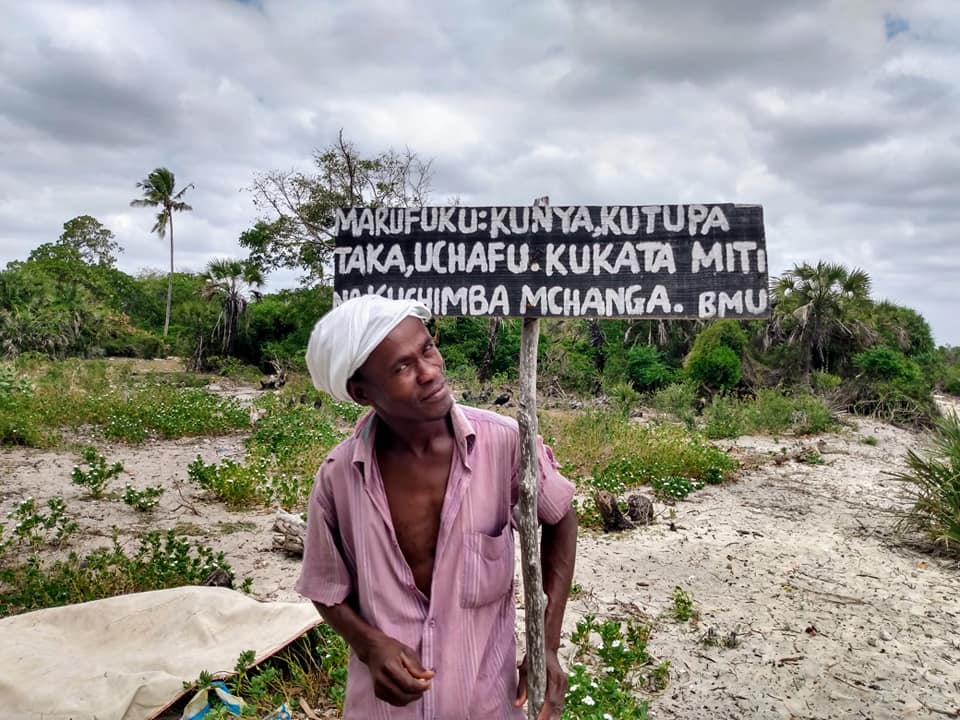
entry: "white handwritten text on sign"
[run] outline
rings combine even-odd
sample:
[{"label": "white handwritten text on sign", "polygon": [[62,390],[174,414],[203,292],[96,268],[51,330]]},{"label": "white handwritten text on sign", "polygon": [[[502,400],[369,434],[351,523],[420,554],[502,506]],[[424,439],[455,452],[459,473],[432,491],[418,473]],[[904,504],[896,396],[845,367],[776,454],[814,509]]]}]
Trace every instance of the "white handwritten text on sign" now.
[{"label": "white handwritten text on sign", "polygon": [[655,206],[444,207],[404,208],[350,208],[336,211],[334,262],[336,303],[363,293],[418,299],[438,315],[580,316],[671,318],[763,317],[768,314],[768,280],[762,208],[755,205],[695,204]]}]

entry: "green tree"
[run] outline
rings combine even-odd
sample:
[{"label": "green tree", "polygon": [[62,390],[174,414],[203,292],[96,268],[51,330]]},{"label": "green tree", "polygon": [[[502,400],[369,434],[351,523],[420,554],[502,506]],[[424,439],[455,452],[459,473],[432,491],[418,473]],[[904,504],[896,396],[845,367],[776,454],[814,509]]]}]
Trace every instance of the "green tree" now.
[{"label": "green tree", "polygon": [[168,334],[170,319],[173,289],[174,255],[173,212],[192,211],[192,207],[182,200],[185,193],[195,186],[191,183],[177,192],[175,188],[175,174],[163,166],[155,169],[142,181],[135,185],[142,190],[143,197],[130,202],[131,207],[147,207],[159,209],[152,232],[156,233],[162,240],[169,230],[170,264],[166,310],[163,332],[164,337]]},{"label": "green tree", "polygon": [[857,318],[864,306],[870,303],[869,293],[871,283],[869,275],[860,269],[848,270],[842,265],[820,261],[816,265],[800,264],[783,274],[775,283],[773,289],[773,330],[798,348],[804,381],[808,381],[816,359],[820,368],[829,369],[828,352],[832,341],[842,338],[848,343],[862,331],[864,326]]},{"label": "green tree", "polygon": [[281,267],[304,270],[304,281],[313,282],[323,281],[334,240],[329,230],[333,222],[333,211],[339,207],[361,206],[382,207],[422,206],[428,197],[431,174],[430,161],[424,162],[409,148],[399,152],[391,148],[373,157],[363,157],[341,132],[336,143],[314,153],[313,161],[317,172],[311,173],[289,170],[276,170],[257,175],[250,188],[255,205],[264,216],[255,226],[241,235],[239,243],[250,251],[249,259],[265,273]]},{"label": "green tree", "polygon": [[107,267],[114,267],[116,260],[115,253],[122,252],[120,245],[116,242],[114,233],[93,217],[89,215],[83,215],[72,218],[63,224],[63,232],[59,238],[59,244],[73,248],[77,251],[84,262],[91,265],[97,265]]},{"label": "green tree", "polygon": [[220,301],[221,309],[214,331],[214,337],[220,339],[220,353],[225,356],[233,353],[239,329],[240,322],[244,315],[250,298],[257,298],[264,278],[258,268],[249,263],[235,259],[215,259],[210,261],[204,273],[205,285],[200,294],[206,299]]}]

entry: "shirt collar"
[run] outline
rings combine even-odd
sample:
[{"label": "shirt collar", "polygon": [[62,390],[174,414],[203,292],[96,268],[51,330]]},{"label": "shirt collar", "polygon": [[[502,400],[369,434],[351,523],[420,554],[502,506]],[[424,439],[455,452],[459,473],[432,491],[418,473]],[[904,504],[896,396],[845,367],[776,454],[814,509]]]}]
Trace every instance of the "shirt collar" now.
[{"label": "shirt collar", "polygon": [[[352,462],[366,479],[365,468],[371,466],[375,445],[375,438],[376,430],[379,420],[375,412],[371,410],[360,419],[355,428],[353,436],[355,441],[353,451]],[[451,418],[457,452],[464,466],[468,469],[472,469],[469,463],[469,458],[476,443],[476,431],[470,420],[463,411],[459,404],[455,403],[451,409]]]}]

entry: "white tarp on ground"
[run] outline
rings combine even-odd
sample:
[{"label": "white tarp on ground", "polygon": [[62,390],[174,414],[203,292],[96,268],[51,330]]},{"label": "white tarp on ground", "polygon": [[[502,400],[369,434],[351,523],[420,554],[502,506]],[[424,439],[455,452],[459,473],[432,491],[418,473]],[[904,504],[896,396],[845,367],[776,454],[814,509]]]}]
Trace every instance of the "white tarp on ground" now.
[{"label": "white tarp on ground", "polygon": [[120,596],[93,602],[41,610],[0,620],[0,716],[5,720],[148,720],[183,694],[183,681],[194,682],[201,672],[232,671],[240,652],[254,649],[258,661],[272,654],[319,623],[319,615],[310,603],[261,603],[241,593],[219,587],[186,587]]}]

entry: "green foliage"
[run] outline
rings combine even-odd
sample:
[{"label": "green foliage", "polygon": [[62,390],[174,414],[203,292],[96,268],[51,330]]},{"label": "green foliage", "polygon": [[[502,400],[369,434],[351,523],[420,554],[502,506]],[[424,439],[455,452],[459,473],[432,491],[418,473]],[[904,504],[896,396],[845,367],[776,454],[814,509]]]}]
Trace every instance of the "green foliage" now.
[{"label": "green foliage", "polygon": [[245,427],[249,422],[248,413],[235,400],[217,397],[199,389],[159,386],[139,393],[128,402],[114,404],[105,420],[104,433],[108,438],[130,442],[141,442],[151,435],[167,438],[224,433]]},{"label": "green foliage", "polygon": [[154,509],[159,503],[159,499],[165,490],[160,486],[152,486],[141,489],[137,489],[128,484],[126,484],[122,496],[123,502],[140,512],[145,512]]},{"label": "green foliage", "polygon": [[900,521],[901,530],[922,532],[937,547],[953,555],[960,555],[960,417],[953,413],[935,424],[932,452],[925,457],[910,449],[906,456],[907,470],[892,475],[904,483],[912,504]]},{"label": "green foliage", "polygon": [[664,360],[663,355],[658,349],[647,345],[636,345],[626,350],[626,369],[629,380],[636,389],[643,391],[655,390],[669,383],[673,380],[675,373]]},{"label": "green foliage", "polygon": [[[238,658],[234,667],[234,674],[225,679],[228,690],[245,701],[242,716],[247,717],[267,717],[285,702],[292,709],[296,709],[301,698],[307,700],[311,708],[325,716],[329,713],[341,714],[344,702],[349,649],[345,642],[329,625],[320,624],[295,640],[277,653],[256,666],[252,664],[255,658],[253,651],[244,651]],[[215,680],[211,672],[203,671],[195,683],[184,683],[185,688],[204,689]],[[215,714],[221,710],[220,705],[211,709]]]},{"label": "green foliage", "polygon": [[696,387],[688,382],[672,383],[655,393],[652,399],[653,406],[659,411],[670,415],[680,421],[687,427],[691,429],[696,425],[696,414],[697,392]]},{"label": "green foliage", "polygon": [[276,170],[257,175],[250,188],[257,209],[266,215],[252,229],[240,235],[239,243],[250,251],[250,260],[265,274],[282,267],[304,271],[303,279],[310,285],[325,279],[333,247],[333,239],[328,230],[334,223],[334,209],[346,207],[420,207],[427,204],[431,172],[429,161],[424,162],[409,148],[402,152],[389,149],[374,155],[363,155],[341,132],[337,141],[313,153],[315,172]]},{"label": "green foliage", "polygon": [[57,496],[47,500],[47,513],[39,509],[34,498],[29,497],[17,503],[13,511],[8,514],[8,518],[14,521],[13,534],[18,544],[26,543],[35,548],[47,545],[61,546],[77,529],[77,524],[66,512],[66,503],[61,497]]},{"label": "green foliage", "polygon": [[764,434],[779,435],[787,433],[798,435],[812,434],[828,431],[837,425],[830,409],[821,399],[807,392],[787,393],[773,389],[763,389],[751,400],[740,400],[727,396],[715,396],[704,412],[704,434],[710,438],[733,438],[745,434]]},{"label": "green foliage", "polygon": [[852,361],[860,371],[860,375],[850,386],[846,399],[847,404],[858,414],[868,414],[887,420],[912,424],[925,422],[937,414],[932,397],[933,381],[926,376],[917,362],[898,351],[882,346],[875,346],[856,355]]},{"label": "green foliage", "polygon": [[814,390],[821,393],[827,393],[836,390],[841,384],[843,380],[840,376],[835,375],[822,371],[814,371],[811,377],[811,385]]},{"label": "green foliage", "polygon": [[907,382],[913,382],[920,379],[921,374],[919,366],[898,351],[884,346],[874,346],[854,356],[853,363],[869,381],[901,380]]},{"label": "green foliage", "polygon": [[698,480],[682,476],[665,476],[651,479],[651,486],[655,491],[658,497],[666,499],[677,500],[683,500],[691,493],[704,487],[704,483]]},{"label": "green foliage", "polygon": [[632,411],[636,406],[641,398],[640,393],[635,390],[633,386],[627,383],[618,383],[609,388],[608,394],[611,404],[617,412],[625,417],[629,417]]},{"label": "green foliage", "polygon": [[843,367],[853,348],[858,346],[862,338],[870,334],[867,320],[871,303],[869,296],[871,282],[868,274],[859,269],[848,270],[845,266],[820,261],[815,265],[803,263],[784,273],[774,284],[772,293],[773,317],[770,334],[775,341],[784,342],[798,348],[799,367],[790,369],[798,370],[806,381],[813,369],[835,370]]},{"label": "green foliage", "polygon": [[717,346],[697,352],[696,347],[687,358],[685,368],[687,376],[700,387],[712,392],[732,389],[738,385],[742,376],[742,368],[740,359],[733,350],[725,346]]},{"label": "green foliage", "polygon": [[267,494],[268,476],[268,466],[266,460],[260,459],[250,463],[239,463],[230,459],[223,460],[219,465],[215,463],[206,465],[199,455],[188,467],[188,477],[201,487],[211,492],[231,510],[245,509],[269,501]]},{"label": "green foliage", "polygon": [[72,552],[67,559],[45,564],[42,555],[34,554],[21,564],[0,566],[0,617],[42,608],[87,601],[128,593],[201,583],[213,570],[231,571],[222,554],[200,545],[192,545],[178,537],[174,531],[146,533],[140,540],[138,549],[132,554],[128,554],[114,535],[112,547],[96,550],[83,557]]},{"label": "green foliage", "polygon": [[562,717],[566,720],[605,720],[612,718],[627,720],[647,720],[650,703],[635,696],[631,688],[645,688],[657,692],[665,687],[668,662],[654,665],[647,649],[650,633],[649,627],[630,621],[623,623],[613,620],[599,622],[589,614],[578,622],[570,639],[576,647],[576,661],[567,677],[569,683]]},{"label": "green foliage", "polygon": [[710,403],[704,410],[703,416],[704,424],[703,431],[706,436],[713,439],[724,438],[735,438],[745,434],[747,425],[742,403],[735,398],[723,395],[714,397]]},{"label": "green foliage", "polygon": [[734,320],[726,319],[713,322],[698,335],[690,352],[685,359],[684,367],[687,377],[700,388],[712,392],[729,390],[739,385],[742,375],[741,356],[747,343],[746,335],[738,322]]},{"label": "green foliage", "polygon": [[116,262],[115,253],[123,251],[116,241],[114,233],[104,226],[95,218],[89,215],[81,215],[65,222],[63,226],[63,232],[59,239],[59,243],[70,247],[76,250],[84,262],[91,265],[98,265],[112,267]]},{"label": "green foliage", "polygon": [[313,474],[328,453],[345,435],[336,425],[340,420],[354,423],[364,408],[353,403],[338,402],[317,394],[312,390],[299,392],[296,382],[280,393],[266,395],[257,402],[256,411],[262,414],[246,443],[246,455],[242,463],[227,458],[220,463],[207,464],[198,456],[188,469],[189,478],[211,492],[231,509],[249,508],[258,505],[276,503],[289,510],[303,504],[312,486]]},{"label": "green foliage", "polygon": [[694,601],[689,592],[678,586],[673,589],[672,598],[671,616],[676,622],[685,623],[692,620],[695,621],[699,619],[699,613],[694,606]]},{"label": "green foliage", "polygon": [[107,483],[111,479],[119,475],[123,470],[123,464],[116,462],[108,466],[105,457],[98,452],[95,447],[86,447],[81,452],[82,459],[87,466],[86,470],[76,465],[72,466],[72,483],[86,488],[92,498],[101,498]]}]

